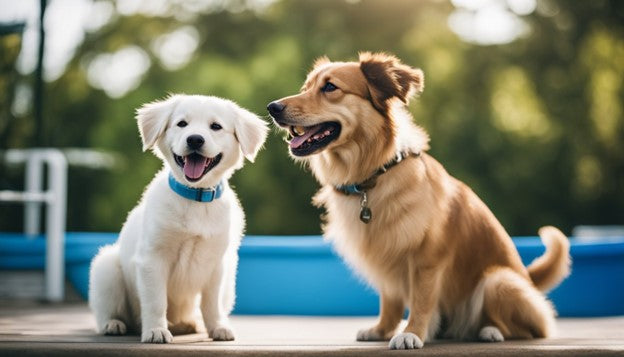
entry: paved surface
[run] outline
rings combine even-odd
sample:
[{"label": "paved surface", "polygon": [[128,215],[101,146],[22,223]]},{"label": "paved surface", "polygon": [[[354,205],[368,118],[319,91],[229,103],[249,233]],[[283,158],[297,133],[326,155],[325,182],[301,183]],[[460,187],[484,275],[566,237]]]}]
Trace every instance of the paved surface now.
[{"label": "paved surface", "polygon": [[558,319],[559,337],[546,340],[516,341],[489,344],[436,341],[426,344],[424,350],[412,351],[388,351],[385,343],[361,343],[354,340],[357,329],[373,325],[374,317],[303,317],[281,316],[233,316],[232,321],[238,340],[231,342],[212,342],[203,334],[176,336],[173,343],[168,345],[140,344],[138,336],[97,336],[94,331],[94,320],[85,304],[59,305],[8,304],[0,302],[0,356],[105,356],[249,356],[253,355],[270,356],[344,356],[423,355],[538,356],[543,355],[562,356],[579,355],[583,356],[616,355],[624,356],[624,317],[585,319]]}]

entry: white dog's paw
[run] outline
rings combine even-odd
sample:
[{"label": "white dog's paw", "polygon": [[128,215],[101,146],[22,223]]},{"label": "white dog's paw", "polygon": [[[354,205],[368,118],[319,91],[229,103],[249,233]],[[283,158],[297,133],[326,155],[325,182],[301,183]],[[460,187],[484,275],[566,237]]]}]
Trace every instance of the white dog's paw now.
[{"label": "white dog's paw", "polygon": [[122,335],[126,334],[127,330],[125,323],[119,320],[115,319],[110,319],[105,325],[102,331],[106,335]]},{"label": "white dog's paw", "polygon": [[504,338],[502,334],[498,328],[493,326],[485,326],[480,330],[479,335],[478,337],[480,341],[485,342],[503,342]]},{"label": "white dog's paw", "polygon": [[381,335],[375,327],[372,328],[359,330],[356,337],[357,341],[381,341],[388,340]]},{"label": "white dog's paw", "polygon": [[165,328],[154,328],[143,332],[141,338],[141,342],[148,343],[170,343],[173,341],[173,337],[170,331]]},{"label": "white dog's paw", "polygon": [[212,329],[209,334],[210,337],[215,341],[232,341],[235,339],[233,331],[230,328],[226,327],[219,327]]},{"label": "white dog's paw", "polygon": [[420,338],[416,335],[408,332],[404,332],[396,335],[390,340],[389,345],[389,349],[399,349],[403,350],[412,349],[419,349],[423,347],[423,343]]}]

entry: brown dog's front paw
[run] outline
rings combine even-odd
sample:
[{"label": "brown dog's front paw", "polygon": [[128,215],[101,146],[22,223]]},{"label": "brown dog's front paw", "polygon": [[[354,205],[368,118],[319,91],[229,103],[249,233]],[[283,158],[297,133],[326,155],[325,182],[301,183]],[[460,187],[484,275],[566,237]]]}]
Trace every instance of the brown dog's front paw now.
[{"label": "brown dog's front paw", "polygon": [[412,333],[407,332],[403,332],[394,336],[389,343],[389,348],[392,349],[404,350],[413,349],[419,349],[423,347],[423,343],[421,339],[416,335]]},{"label": "brown dog's front paw", "polygon": [[389,339],[385,337],[383,333],[378,330],[377,327],[372,327],[372,328],[360,330],[357,334],[357,341],[385,341]]},{"label": "brown dog's front paw", "polygon": [[233,341],[235,338],[233,331],[230,328],[223,326],[214,329],[210,331],[209,335],[213,340],[214,341]]}]

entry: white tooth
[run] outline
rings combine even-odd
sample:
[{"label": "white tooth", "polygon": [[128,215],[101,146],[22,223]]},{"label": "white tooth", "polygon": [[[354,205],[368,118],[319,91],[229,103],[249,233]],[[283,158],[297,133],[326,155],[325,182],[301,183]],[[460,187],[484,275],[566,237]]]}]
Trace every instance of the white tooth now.
[{"label": "white tooth", "polygon": [[309,139],[307,139],[307,142],[311,142],[312,141],[309,137]]},{"label": "white tooth", "polygon": [[331,131],[327,130],[322,134],[326,136],[330,134],[330,132]]}]

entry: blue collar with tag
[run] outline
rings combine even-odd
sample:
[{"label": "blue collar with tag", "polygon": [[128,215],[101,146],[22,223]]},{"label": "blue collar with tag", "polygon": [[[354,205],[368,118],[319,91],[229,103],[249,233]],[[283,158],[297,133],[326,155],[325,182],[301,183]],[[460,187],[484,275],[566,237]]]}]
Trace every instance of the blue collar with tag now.
[{"label": "blue collar with tag", "polygon": [[391,168],[398,164],[407,158],[411,156],[416,157],[420,157],[420,152],[415,153],[403,151],[401,151],[390,161],[386,163],[381,167],[374,172],[370,177],[363,181],[358,183],[352,184],[341,185],[335,186],[336,190],[346,195],[358,194],[362,194],[376,185],[376,181],[379,176],[387,172]]},{"label": "blue collar with tag", "polygon": [[397,154],[395,158],[378,169],[367,179],[359,183],[334,186],[335,190],[345,195],[352,195],[356,194],[360,195],[360,220],[364,223],[368,224],[372,218],[372,212],[368,205],[368,195],[367,191],[373,188],[376,184],[377,178],[388,171],[390,169],[409,157],[420,157],[420,152],[412,153],[414,152],[406,152],[402,151]]},{"label": "blue collar with tag", "polygon": [[216,186],[207,188],[195,188],[187,186],[177,181],[174,177],[172,173],[169,173],[169,177],[168,180],[170,188],[176,193],[181,196],[187,199],[198,202],[212,202],[212,201],[220,198],[223,192],[224,185],[222,180]]}]

